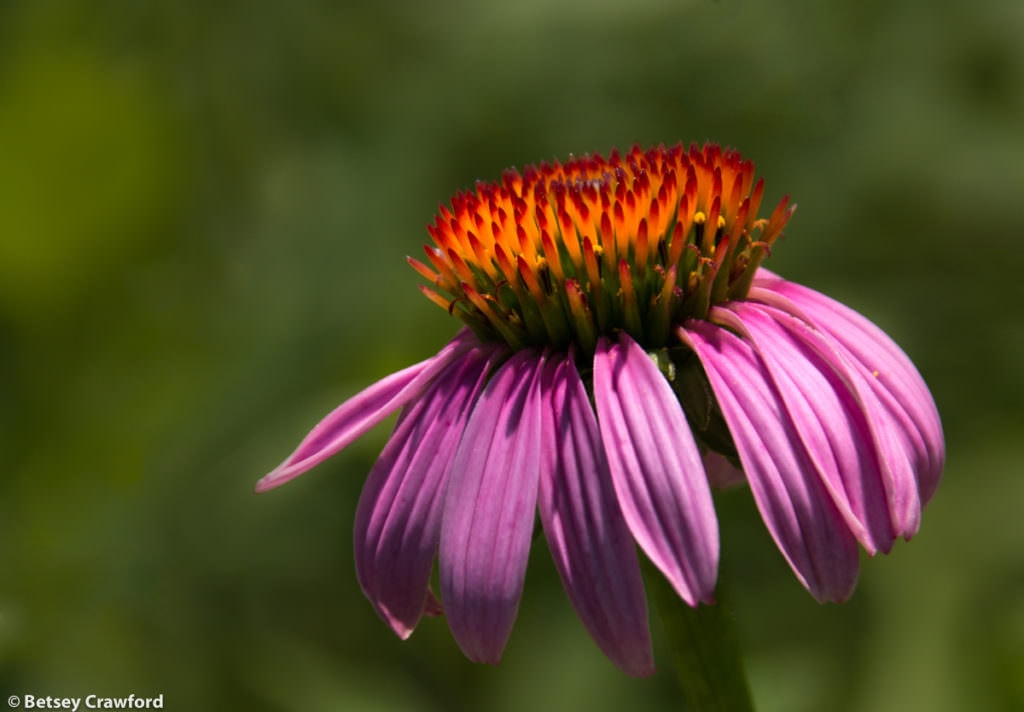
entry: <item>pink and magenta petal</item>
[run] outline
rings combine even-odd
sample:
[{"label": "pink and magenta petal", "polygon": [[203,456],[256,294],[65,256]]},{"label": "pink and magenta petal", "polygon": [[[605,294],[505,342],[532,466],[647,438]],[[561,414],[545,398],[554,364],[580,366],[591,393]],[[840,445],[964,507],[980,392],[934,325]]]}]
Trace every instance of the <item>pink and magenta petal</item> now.
[{"label": "pink and magenta petal", "polygon": [[890,429],[899,434],[903,446],[914,463],[921,502],[926,504],[934,494],[939,483],[945,459],[944,438],[940,419],[933,399],[921,376],[905,353],[876,325],[852,309],[812,289],[783,279],[762,268],[757,274],[748,298],[766,303],[803,319],[831,338],[859,372],[885,411],[879,415]]},{"label": "pink and magenta petal", "polygon": [[453,635],[466,656],[477,662],[498,663],[511,632],[521,596],[535,518],[541,465],[542,410],[540,396],[540,377],[545,361],[536,351],[518,351],[495,373],[474,406],[452,464],[450,480],[445,499],[439,553],[442,598]]},{"label": "pink and magenta petal", "polygon": [[418,397],[447,365],[478,343],[472,333],[465,328],[435,356],[384,378],[344,402],[317,424],[288,458],[272,471],[259,480],[255,488],[259,494],[279,486],[304,473],[345,448],[395,411]]},{"label": "pink and magenta petal", "polygon": [[817,472],[765,365],[750,345],[726,329],[707,322],[691,320],[678,332],[682,340],[693,348],[701,361],[734,441],[755,501],[770,532],[799,579],[819,601],[843,601],[853,592],[859,569],[857,542]]},{"label": "pink and magenta petal", "polygon": [[667,380],[648,355],[633,339],[623,333],[618,344],[600,338],[594,360],[594,393],[600,430],[620,508],[636,542],[686,602],[693,606],[699,601],[711,602],[717,576],[719,541],[717,519],[701,456],[679,403]]},{"label": "pink and magenta petal", "polygon": [[641,574],[632,537],[618,505],[596,419],[585,388],[571,357],[552,361],[546,368],[542,385],[545,442],[542,456],[549,461],[541,469],[539,509],[550,551],[569,598],[588,631],[607,657],[631,676],[647,676],[655,672],[647,619],[647,608]]},{"label": "pink and magenta petal", "polygon": [[428,597],[429,578],[438,546],[443,501],[450,465],[473,404],[499,351],[492,347],[482,347],[465,353],[442,372],[423,395],[406,408],[390,439],[370,473],[360,498],[355,520],[354,543],[357,574],[362,589],[379,614],[401,638],[409,637],[424,612],[437,606]]},{"label": "pink and magenta petal", "polygon": [[825,337],[804,321],[766,305],[733,303],[727,309],[715,308],[711,317],[744,332],[762,361],[811,460],[854,534],[869,553],[890,551],[899,535],[908,536],[917,530],[920,518],[920,503],[913,471],[901,449],[891,447],[886,432],[877,432],[871,416],[878,413],[877,401],[845,359],[831,348]]}]

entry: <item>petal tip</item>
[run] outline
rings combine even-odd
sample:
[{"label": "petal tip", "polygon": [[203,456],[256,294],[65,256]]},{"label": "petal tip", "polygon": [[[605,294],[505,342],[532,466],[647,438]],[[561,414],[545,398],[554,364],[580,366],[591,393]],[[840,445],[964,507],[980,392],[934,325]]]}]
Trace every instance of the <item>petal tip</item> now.
[{"label": "petal tip", "polygon": [[384,615],[386,622],[392,630],[401,640],[405,641],[411,636],[415,629],[415,625],[410,626],[400,621]]},{"label": "petal tip", "polygon": [[290,458],[282,463],[276,468],[258,480],[254,488],[255,494],[260,494],[276,488],[290,481],[306,471],[310,467],[296,467]]},{"label": "petal tip", "polygon": [[619,665],[620,669],[628,675],[635,678],[648,678],[653,676],[657,671],[652,659],[649,658],[642,661],[638,661],[634,663],[626,665]]},{"label": "petal tip", "polygon": [[280,468],[278,468],[263,477],[255,483],[254,492],[257,494],[261,494],[271,490],[287,481],[280,476]]}]

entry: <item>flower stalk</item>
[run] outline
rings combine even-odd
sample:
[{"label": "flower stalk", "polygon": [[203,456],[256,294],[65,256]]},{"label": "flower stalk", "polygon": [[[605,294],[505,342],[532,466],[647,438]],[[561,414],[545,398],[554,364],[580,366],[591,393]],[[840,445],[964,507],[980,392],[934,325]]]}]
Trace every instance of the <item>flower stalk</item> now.
[{"label": "flower stalk", "polygon": [[720,573],[715,604],[691,607],[683,603],[661,574],[648,565],[644,569],[646,587],[652,593],[662,624],[663,633],[671,648],[676,677],[682,691],[686,709],[696,712],[753,712],[754,708],[740,648],[727,603]]}]

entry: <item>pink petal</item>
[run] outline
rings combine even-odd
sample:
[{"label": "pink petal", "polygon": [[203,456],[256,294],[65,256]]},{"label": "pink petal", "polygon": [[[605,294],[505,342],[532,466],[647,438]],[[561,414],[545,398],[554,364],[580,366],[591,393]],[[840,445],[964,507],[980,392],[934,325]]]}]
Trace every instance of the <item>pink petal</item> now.
[{"label": "pink petal", "polygon": [[877,451],[879,471],[894,537],[910,538],[919,528],[922,508],[921,489],[918,478],[919,466],[927,456],[923,449],[919,453],[911,443],[918,437],[919,431],[893,396],[841,342],[816,324],[808,324],[801,315],[793,315],[769,305],[760,307],[816,352],[842,376],[856,404],[864,414],[866,427],[865,435]]},{"label": "pink petal", "polygon": [[940,480],[945,458],[944,438],[940,418],[931,395],[919,373],[904,352],[877,326],[855,311],[816,291],[781,278],[766,270],[760,269],[748,298],[769,304],[803,319],[833,339],[864,379],[884,408],[884,426],[899,434],[903,446],[914,462],[921,502],[926,503],[934,494]]},{"label": "pink petal", "polygon": [[430,386],[424,395],[409,405],[367,479],[356,511],[354,543],[357,574],[362,589],[380,615],[401,638],[410,635],[427,607],[429,579],[440,536],[441,511],[450,465],[473,404],[496,357],[496,349],[482,347],[465,353],[446,368]]},{"label": "pink petal", "polygon": [[572,604],[596,643],[615,664],[632,676],[646,676],[654,673],[653,655],[647,621],[647,608],[640,569],[633,541],[618,505],[596,419],[583,383],[571,357],[551,362],[544,373],[542,396],[544,411],[543,433],[552,437],[544,443],[543,456],[549,461],[542,468],[540,487],[540,515],[554,562]]},{"label": "pink petal", "polygon": [[818,600],[844,601],[854,589],[859,567],[856,541],[816,470],[763,362],[748,344],[727,330],[708,322],[691,320],[678,332],[681,339],[693,348],[703,365],[735,444],[755,501],[770,532],[799,579]]},{"label": "pink petal", "polygon": [[539,383],[545,360],[535,352],[526,350],[515,353],[495,374],[474,406],[453,461],[444,507],[439,556],[442,595],[452,633],[465,655],[476,662],[498,663],[518,612],[534,523],[541,464],[541,405]]},{"label": "pink petal", "polygon": [[430,383],[448,364],[478,343],[472,333],[464,329],[435,356],[384,378],[344,402],[317,424],[290,456],[276,468],[257,482],[256,492],[261,493],[281,485],[302,474],[345,448],[388,416],[420,395]]},{"label": "pink petal", "polygon": [[718,526],[710,490],[699,452],[680,405],[666,378],[637,343],[623,332],[617,345],[600,338],[594,360],[594,394],[600,427],[614,486],[626,522],[639,546],[670,581],[682,599],[693,606],[699,601],[710,602],[716,581],[719,549]]},{"label": "pink petal", "polygon": [[881,408],[868,387],[823,335],[801,320],[766,305],[735,303],[728,307],[741,324],[730,324],[729,312],[716,308],[711,318],[744,333],[765,366],[812,462],[854,534],[869,553],[890,550],[898,536],[915,532],[920,521],[920,503],[912,468],[900,448],[888,447],[893,443],[871,423]]}]

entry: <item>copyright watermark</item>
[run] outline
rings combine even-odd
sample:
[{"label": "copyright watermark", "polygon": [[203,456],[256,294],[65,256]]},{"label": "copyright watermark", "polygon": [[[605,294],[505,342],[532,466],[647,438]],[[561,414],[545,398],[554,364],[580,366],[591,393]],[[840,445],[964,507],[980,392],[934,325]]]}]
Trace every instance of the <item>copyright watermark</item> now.
[{"label": "copyright watermark", "polygon": [[151,697],[142,697],[131,694],[125,697],[107,697],[94,694],[90,694],[83,697],[69,697],[39,696],[30,694],[20,695],[11,695],[6,699],[9,709],[40,710],[70,710],[76,712],[81,709],[90,710],[131,710],[164,709],[164,697],[162,693]]}]

